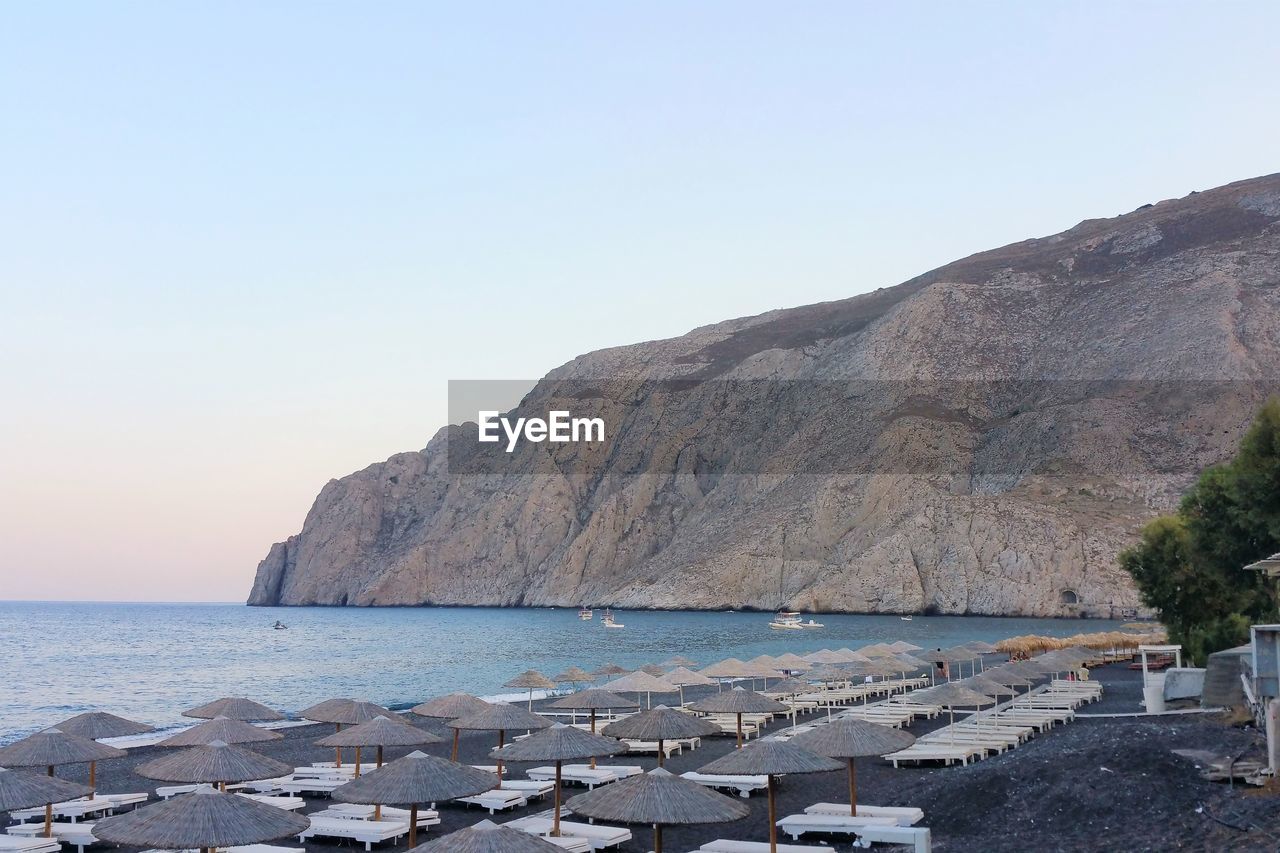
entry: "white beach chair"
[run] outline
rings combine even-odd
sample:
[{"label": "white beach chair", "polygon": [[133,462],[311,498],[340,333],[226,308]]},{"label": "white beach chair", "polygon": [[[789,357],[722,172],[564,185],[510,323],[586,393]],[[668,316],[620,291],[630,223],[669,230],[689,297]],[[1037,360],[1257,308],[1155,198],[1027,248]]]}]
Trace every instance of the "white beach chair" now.
[{"label": "white beach chair", "polygon": [[32,837],[25,837],[14,835],[0,835],[0,850],[4,853],[59,853],[62,844],[55,838]]},{"label": "white beach chair", "polygon": [[748,798],[752,791],[766,789],[768,783],[766,775],[740,775],[706,774],[690,771],[681,774],[681,777],[705,786],[720,789],[728,789],[736,791],[741,798]]},{"label": "white beach chair", "polygon": [[866,817],[849,815],[807,814],[790,815],[780,820],[776,824],[780,830],[796,841],[805,833],[849,834],[856,835],[860,829],[870,826],[898,826],[896,818],[890,817]]},{"label": "white beach chair", "polygon": [[504,787],[500,789],[492,789],[476,795],[458,798],[453,801],[471,805],[476,805],[486,809],[491,815],[498,811],[526,806],[529,798],[521,791]]},{"label": "white beach chair", "polygon": [[[704,844],[697,849],[706,853],[770,853],[770,846],[768,842],[747,841],[727,839],[718,839]],[[825,846],[786,844],[779,843],[776,847],[777,853],[814,853],[814,851],[825,851],[829,853],[832,848]]]},{"label": "white beach chair", "polygon": [[[308,815],[308,817],[330,817],[353,820],[373,820],[377,807],[373,805],[342,803],[335,803],[327,808]],[[419,829],[428,829],[441,823],[438,812],[433,809],[419,809],[417,816],[417,825]],[[411,815],[410,809],[384,805],[381,809],[381,819],[403,821],[407,824]]]},{"label": "white beach chair", "polygon": [[[76,847],[78,853],[82,853],[85,847],[98,843],[98,839],[92,834],[93,822],[77,823],[54,821],[51,826],[53,837],[61,843]],[[44,836],[44,823],[34,823],[32,824],[16,824],[8,827],[7,831],[10,835],[23,836],[30,838]]]},{"label": "white beach chair", "polygon": [[[211,789],[213,786],[203,783],[197,784],[188,784],[165,786],[161,786],[156,789],[156,795],[163,799],[167,799],[184,794],[191,793],[198,789]],[[226,791],[233,792],[248,790],[251,785],[243,783],[226,784]],[[263,783],[275,780],[262,780]]]},{"label": "white beach chair", "polygon": [[236,795],[262,804],[288,811],[296,811],[306,807],[306,802],[302,797],[294,796],[283,796],[260,794],[256,794],[240,792]]},{"label": "white beach chair", "polygon": [[[600,824],[591,824],[562,820],[560,824],[561,837],[567,836],[586,840],[593,851],[614,847],[631,840],[633,834],[624,827],[617,827]],[[507,822],[504,826],[517,829],[533,835],[547,838],[553,829],[553,818],[540,815],[534,815]]]},{"label": "white beach chair", "polygon": [[508,790],[518,792],[528,800],[541,799],[550,794],[554,791],[554,782],[550,781],[527,779],[507,779],[502,781],[502,790]]},{"label": "white beach chair", "polygon": [[351,839],[364,844],[366,851],[370,851],[373,844],[398,838],[408,833],[409,826],[406,820],[356,820],[343,818],[310,816],[312,824],[298,836],[299,842],[305,843],[308,838],[317,837],[330,837]]},{"label": "white beach chair", "polygon": [[[893,817],[899,825],[905,826],[914,825],[924,818],[923,810],[913,807],[892,807],[858,804],[857,809],[858,816],[869,817]],[[811,815],[849,815],[849,804],[820,802],[804,808],[805,813]]]},{"label": "white beach chair", "polygon": [[[587,765],[562,766],[561,773],[562,783],[575,783],[585,785],[591,790],[598,785],[606,784],[616,781],[620,778],[617,774],[610,770],[603,768],[592,769]],[[530,779],[541,781],[554,781],[556,775],[555,768],[551,766],[531,768],[527,773]]]}]

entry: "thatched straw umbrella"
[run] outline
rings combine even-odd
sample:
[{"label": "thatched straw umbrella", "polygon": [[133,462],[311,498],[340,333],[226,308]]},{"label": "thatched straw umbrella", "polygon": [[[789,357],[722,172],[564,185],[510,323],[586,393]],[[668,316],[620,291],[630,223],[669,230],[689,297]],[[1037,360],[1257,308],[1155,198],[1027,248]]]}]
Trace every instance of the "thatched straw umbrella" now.
[{"label": "thatched straw umbrella", "polygon": [[679,690],[677,686],[665,680],[642,671],[637,671],[604,684],[603,689],[615,693],[632,692],[637,694],[637,704],[639,700],[639,694],[644,693],[646,697],[646,706],[651,708],[651,695],[656,692],[662,694],[675,693]]},{"label": "thatched straw umbrella", "polygon": [[552,680],[558,684],[571,684],[576,690],[579,684],[588,683],[594,680],[592,674],[576,666],[571,666],[566,670],[554,676]]},{"label": "thatched straw umbrella", "polygon": [[721,732],[719,727],[703,719],[660,705],[655,708],[630,716],[605,726],[602,732],[606,736],[624,739],[647,741],[656,741],[658,746],[658,767],[664,766],[664,744],[666,740],[709,736]]},{"label": "thatched straw umbrella", "polygon": [[[980,708],[985,705],[994,704],[994,700],[983,694],[962,686],[955,682],[947,682],[937,686],[914,692],[911,696],[925,703],[938,705],[949,709],[950,725],[954,726],[954,711],[957,706]],[[950,732],[954,741],[954,728]]]},{"label": "thatched straw umbrella", "polygon": [[916,740],[913,735],[900,730],[858,719],[846,718],[813,728],[791,739],[796,745],[820,755],[847,761],[850,814],[856,816],[856,758],[866,756],[880,756],[909,747]]},{"label": "thatched straw umbrella", "polygon": [[102,841],[135,847],[173,850],[196,849],[204,853],[227,847],[262,843],[302,833],[310,826],[310,818],[236,795],[202,788],[193,792],[136,809],[128,813],[102,819],[94,823],[93,834]]},{"label": "thatched straw umbrella", "polygon": [[657,664],[644,664],[635,671],[642,672],[655,677],[662,677],[665,673],[667,671]]},{"label": "thatched straw umbrella", "polygon": [[160,741],[157,745],[164,747],[181,747],[207,745],[216,741],[232,744],[263,742],[283,739],[283,734],[254,726],[248,723],[224,718],[215,718]]},{"label": "thatched straw umbrella", "polygon": [[151,779],[170,782],[215,784],[222,788],[227,784],[282,776],[292,771],[292,766],[244,748],[220,742],[214,742],[207,745],[193,747],[165,755],[139,765],[134,769],[137,774]]},{"label": "thatched straw umbrella", "polygon": [[552,761],[555,768],[552,836],[560,836],[560,808],[562,789],[561,771],[563,762],[567,761],[613,755],[626,751],[626,746],[615,739],[594,734],[569,726],[557,723],[534,734],[491,752],[491,757],[503,761],[537,762]]},{"label": "thatched straw umbrella", "polygon": [[685,656],[677,655],[659,663],[659,665],[665,668],[692,667],[697,665],[697,662]]},{"label": "thatched straw umbrella", "polygon": [[130,720],[105,712],[89,712],[76,715],[49,727],[65,733],[93,740],[130,736],[155,731],[152,726]]},{"label": "thatched straw umbrella", "polygon": [[[463,693],[452,693],[418,705],[411,709],[412,713],[426,718],[448,720],[461,718],[482,711],[489,703],[469,694]],[[451,760],[457,761],[459,744],[459,730],[454,728],[451,755]]]},{"label": "thatched straw umbrella", "polygon": [[902,640],[889,644],[889,647],[897,653],[908,652],[912,652],[922,650],[922,647]]},{"label": "thatched straw umbrella", "polygon": [[594,670],[590,673],[596,678],[601,678],[625,674],[631,671],[620,666],[615,663],[609,662]]},{"label": "thatched straw umbrella", "polygon": [[[594,734],[597,730],[597,710],[630,710],[640,708],[637,703],[602,688],[593,688],[565,696],[551,703],[551,707],[562,710],[570,710],[574,712],[574,722],[576,722],[576,712],[580,710],[588,711],[590,716],[590,731]],[[591,758],[591,768],[595,768],[595,758]]]},{"label": "thatched straw umbrella", "polygon": [[734,689],[711,695],[689,705],[693,710],[709,713],[732,713],[736,714],[737,730],[737,750],[743,747],[742,713],[783,713],[788,710],[787,706],[768,697],[736,686]]},{"label": "thatched straw umbrella", "polygon": [[[304,710],[299,714],[303,719],[335,724],[335,731],[341,731],[343,725],[356,725],[378,717],[390,715],[392,712],[381,706],[371,702],[346,698],[336,698],[323,701]],[[339,747],[335,752],[337,767],[342,768],[342,752]],[[360,748],[356,748],[356,765],[361,763]]]},{"label": "thatched straw umbrella", "polygon": [[813,663],[791,652],[788,652],[774,658],[780,668],[788,672],[804,672],[813,668]]},{"label": "thatched straw umbrella", "polygon": [[1032,682],[1028,679],[1018,674],[1006,666],[999,666],[983,672],[982,677],[997,684],[1008,687],[1012,696],[1016,696],[1016,687],[1029,687]]},{"label": "thatched straw umbrella", "polygon": [[816,652],[810,653],[802,656],[804,660],[812,664],[834,664],[846,661],[843,655],[828,649],[823,649]]},{"label": "thatched straw umbrella", "polygon": [[[54,776],[54,768],[63,765],[87,763],[89,767],[88,784],[91,790],[88,796],[93,799],[96,782],[96,761],[126,756],[125,751],[86,738],[64,733],[55,728],[33,734],[0,749],[0,765],[11,767],[45,767],[48,776]],[[52,808],[46,807],[46,837],[51,837]]]},{"label": "thatched straw umbrella", "polygon": [[[958,653],[950,649],[924,650],[913,656],[934,665],[941,663],[947,665],[947,675],[950,680],[950,664],[959,662],[966,659],[965,653]],[[932,666],[931,671],[931,677],[937,675],[937,666]]]},{"label": "thatched straw umbrella", "polygon": [[414,751],[335,789],[332,795],[334,799],[344,802],[373,805],[406,805],[410,808],[409,831],[409,846],[416,846],[417,813],[419,805],[476,795],[498,787],[499,777],[472,767]]},{"label": "thatched straw umbrella", "polygon": [[284,715],[258,702],[242,697],[226,697],[183,712],[183,716],[202,719],[212,719],[218,717],[248,722],[280,721],[285,719]]},{"label": "thatched straw umbrella", "polygon": [[[449,722],[448,725],[456,730],[496,731],[498,735],[498,749],[503,748],[506,730],[528,730],[548,728],[553,724],[550,720],[507,703],[497,702],[488,704],[486,708],[477,712]],[[502,761],[498,760],[497,768],[499,782],[497,787],[501,787]]]},{"label": "thatched straw umbrella", "polygon": [[731,657],[711,664],[698,671],[703,676],[715,679],[719,688],[722,679],[750,677],[743,673],[749,669],[745,663],[739,659]]},{"label": "thatched straw umbrella", "polygon": [[16,810],[43,806],[45,810],[45,838],[52,838],[52,804],[80,797],[94,792],[89,786],[56,778],[49,775],[43,776],[33,773],[0,769],[0,812],[11,812]]},{"label": "thatched straw umbrella", "polygon": [[[331,747],[376,747],[376,767],[380,768],[383,763],[383,751],[385,746],[419,746],[424,744],[441,742],[442,738],[404,722],[398,718],[378,717],[316,741],[317,745]],[[359,763],[357,763],[354,776],[358,778],[361,774]]]},{"label": "thatched straw umbrella", "polygon": [[767,775],[769,840],[771,852],[777,850],[776,788],[775,777],[781,775],[802,774],[833,771],[843,769],[839,763],[827,757],[818,755],[786,741],[770,740],[761,740],[744,748],[735,750],[699,769],[701,773],[735,775]]},{"label": "thatched straw umbrella", "polygon": [[552,690],[557,684],[540,672],[531,669],[523,672],[501,685],[506,688],[528,689],[528,695],[527,709],[531,712],[533,693],[535,689]]},{"label": "thatched straw umbrella", "polygon": [[660,767],[643,774],[633,776],[573,797],[567,805],[573,812],[595,820],[607,820],[627,824],[644,824],[653,826],[653,853],[663,853],[662,829],[664,825],[684,825],[731,822],[747,816],[750,810],[745,804],[698,784],[673,775]]},{"label": "thatched straw umbrella", "polygon": [[522,831],[498,825],[486,819],[471,826],[451,833],[413,848],[407,853],[561,853],[562,848],[540,838]]},{"label": "thatched straw umbrella", "polygon": [[684,706],[683,688],[687,686],[704,686],[716,683],[713,679],[692,670],[684,666],[680,666],[665,674],[662,679],[670,684],[676,685],[679,690],[680,704]]}]

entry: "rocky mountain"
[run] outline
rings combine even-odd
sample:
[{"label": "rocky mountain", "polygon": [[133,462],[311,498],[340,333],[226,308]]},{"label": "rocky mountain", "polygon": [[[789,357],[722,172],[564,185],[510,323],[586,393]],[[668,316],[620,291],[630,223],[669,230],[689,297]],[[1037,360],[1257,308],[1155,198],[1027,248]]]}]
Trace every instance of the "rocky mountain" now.
[{"label": "rocky mountain", "polygon": [[259,566],[249,604],[436,604],[798,609],[828,611],[1054,615],[1107,614],[1139,603],[1114,558],[1149,517],[1168,508],[1200,469],[1228,456],[1280,370],[1280,174],[1197,193],[966,258],[889,289],[696,329],[683,337],[588,353],[546,375],[514,414],[543,417],[553,408],[601,415],[607,426],[603,442],[561,444],[522,442],[513,451],[476,441],[475,423],[442,429],[422,451],[403,453],[324,486],[299,534],[273,546]]}]

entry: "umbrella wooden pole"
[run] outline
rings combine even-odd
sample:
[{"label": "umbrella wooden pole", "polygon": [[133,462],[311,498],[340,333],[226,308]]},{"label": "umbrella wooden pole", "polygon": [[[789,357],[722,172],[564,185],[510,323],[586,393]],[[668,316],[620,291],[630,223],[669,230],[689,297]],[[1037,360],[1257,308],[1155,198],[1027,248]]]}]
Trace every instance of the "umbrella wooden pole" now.
[{"label": "umbrella wooden pole", "polygon": [[559,837],[560,832],[561,792],[562,761],[558,759],[555,763],[554,813],[553,816],[553,826],[551,834],[554,837]]},{"label": "umbrella wooden pole", "polygon": [[383,761],[383,745],[378,745],[376,749],[376,768],[381,768]]},{"label": "umbrella wooden pole", "polygon": [[852,757],[848,757],[848,785],[850,801],[850,815],[855,817],[857,813],[856,798],[856,770],[855,759]]},{"label": "umbrella wooden pole", "polygon": [[417,803],[412,803],[410,807],[409,834],[409,845],[410,849],[416,846],[416,834],[418,814],[418,807]]},{"label": "umbrella wooden pole", "polygon": [[[336,763],[336,767],[340,769],[342,766],[342,753],[341,748],[335,746]],[[342,723],[336,723],[336,732],[340,732],[342,729]]]},{"label": "umbrella wooden pole", "polygon": [[[590,719],[591,733],[596,735],[596,709],[592,708],[590,711]],[[590,766],[592,770],[596,769],[596,759],[593,755],[590,760]]]},{"label": "umbrella wooden pole", "polygon": [[[499,757],[496,764],[498,781],[498,788],[502,789],[503,773],[503,761],[501,757]],[[500,729],[498,731],[498,749],[501,750],[504,744],[504,730]]]},{"label": "umbrella wooden pole", "polygon": [[456,762],[458,757],[459,740],[460,734],[460,729],[455,728],[453,731],[453,740],[452,745],[451,760]]},{"label": "umbrella wooden pole", "polygon": [[776,853],[777,849],[777,831],[776,812],[775,789],[775,777],[770,774],[767,778],[768,813],[770,848],[771,853]]},{"label": "umbrella wooden pole", "polygon": [[96,782],[96,761],[89,761],[89,771],[88,784],[91,790],[87,798],[91,800],[95,798]]},{"label": "umbrella wooden pole", "polygon": [[664,767],[664,740],[660,737],[657,742],[658,752],[657,761],[658,767]]},{"label": "umbrella wooden pole", "polygon": [[654,824],[654,853],[662,853],[662,824]]},{"label": "umbrella wooden pole", "polygon": [[[52,838],[52,802],[45,804],[45,817],[44,838]],[[47,775],[51,777],[54,775],[54,766],[50,764],[47,768]]]},{"label": "umbrella wooden pole", "polygon": [[736,748],[741,749],[743,744],[742,713],[739,711],[736,715],[736,731],[737,741]]},{"label": "umbrella wooden pole", "polygon": [[355,766],[354,777],[359,778],[361,770],[361,747],[357,746],[355,749]]}]

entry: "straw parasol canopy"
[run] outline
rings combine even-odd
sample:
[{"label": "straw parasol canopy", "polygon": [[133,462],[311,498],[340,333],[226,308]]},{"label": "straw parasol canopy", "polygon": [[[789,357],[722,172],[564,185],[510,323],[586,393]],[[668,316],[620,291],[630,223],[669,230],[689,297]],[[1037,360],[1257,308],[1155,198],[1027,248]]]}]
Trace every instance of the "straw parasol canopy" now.
[{"label": "straw parasol canopy", "polygon": [[606,726],[601,732],[610,737],[646,741],[656,741],[658,745],[658,767],[663,766],[665,757],[663,746],[665,741],[685,738],[709,736],[720,733],[720,727],[703,719],[660,705],[652,709],[629,716]]},{"label": "straw parasol canopy", "polygon": [[898,653],[905,652],[914,652],[922,649],[922,647],[909,642],[900,640],[890,644],[888,646]]},{"label": "straw parasol canopy", "polygon": [[591,732],[595,732],[597,710],[632,709],[639,707],[637,703],[604,689],[594,688],[574,693],[551,702],[551,708],[576,711],[583,710],[590,712]]},{"label": "straw parasol canopy", "polygon": [[528,704],[527,709],[531,711],[533,692],[536,689],[550,690],[556,688],[556,683],[539,671],[530,669],[523,672],[501,685],[506,688],[528,689]]},{"label": "straw parasol canopy", "polygon": [[408,853],[560,853],[562,848],[540,838],[522,831],[498,825],[487,819],[414,848]]},{"label": "straw parasol canopy", "polygon": [[711,664],[699,671],[703,675],[714,679],[731,678],[743,678],[751,676],[753,669],[739,659],[731,657]]},{"label": "straw parasol canopy", "polygon": [[145,848],[179,850],[195,848],[202,851],[231,846],[257,844],[303,833],[310,825],[309,818],[237,795],[201,788],[192,793],[179,796],[94,822],[93,834],[102,841]]},{"label": "straw parasol canopy", "polygon": [[839,763],[829,758],[808,751],[788,741],[770,740],[759,740],[744,748],[735,750],[699,769],[700,773],[734,775],[767,775],[769,837],[771,851],[777,851],[776,789],[775,776],[782,775],[816,773],[843,769]]},{"label": "straw parasol canopy", "polygon": [[[442,738],[404,722],[397,718],[378,717],[316,741],[318,745],[332,747],[376,747],[376,767],[380,768],[383,763],[383,749],[387,746],[417,746],[425,744],[442,742]],[[360,777],[360,766],[357,762],[354,776]]]},{"label": "straw parasol canopy", "polygon": [[984,673],[958,680],[954,683],[958,685],[990,697],[998,697],[1011,692],[1011,688],[996,681],[985,677]]},{"label": "straw parasol canopy", "polygon": [[[447,724],[456,730],[493,731],[498,732],[498,749],[503,748],[506,731],[523,729],[528,730],[549,728],[553,721],[504,702],[489,703],[483,710],[452,721]],[[499,788],[502,774],[502,761],[498,760],[498,766]]]},{"label": "straw parasol canopy", "polygon": [[830,758],[843,759],[847,762],[850,805],[850,815],[856,815],[856,771],[855,758],[866,756],[880,756],[906,748],[915,742],[915,737],[907,732],[859,719],[845,718],[820,726],[796,736],[791,740],[799,747]]},{"label": "straw parasol canopy", "polygon": [[[435,698],[412,708],[411,712],[423,717],[435,719],[458,719],[478,712],[487,707],[489,703],[469,694],[458,692]],[[451,760],[457,761],[459,744],[459,730],[454,728],[451,756]]]},{"label": "straw parasol canopy", "polygon": [[788,671],[799,672],[807,671],[813,667],[813,663],[793,653],[789,652],[775,658],[777,665],[781,668]]},{"label": "straw parasol canopy", "polygon": [[559,684],[567,683],[576,685],[576,684],[589,682],[593,680],[592,674],[576,666],[571,666],[566,670],[554,676],[552,680]]},{"label": "straw parasol canopy", "polygon": [[52,838],[52,804],[94,793],[89,786],[56,778],[51,776],[19,771],[11,771],[0,768],[0,811],[9,812],[16,810],[41,806],[45,807],[45,821],[44,838]]},{"label": "straw parasol canopy", "polygon": [[[985,705],[995,704],[995,700],[968,687],[963,686],[956,682],[945,682],[940,685],[911,693],[913,699],[929,704],[934,704],[947,708],[950,719],[950,726],[954,726],[954,714],[956,706],[980,708]],[[954,739],[954,727],[951,732]]]},{"label": "straw parasol canopy", "polygon": [[324,701],[305,709],[299,714],[303,719],[340,725],[353,725],[365,722],[379,716],[386,716],[393,713],[386,708],[371,702],[346,698],[337,698]]},{"label": "straw parasol canopy", "polygon": [[154,727],[104,712],[89,712],[76,715],[50,727],[65,733],[93,740],[130,736],[154,731]]},{"label": "straw parasol canopy", "polygon": [[216,700],[207,704],[182,712],[183,716],[202,719],[212,719],[218,717],[248,722],[255,721],[280,721],[286,719],[282,714],[258,702],[242,697],[229,697]]},{"label": "straw parasol canopy", "polygon": [[686,667],[692,667],[697,665],[697,662],[684,656],[678,655],[661,662],[659,665],[667,668]]},{"label": "straw parasol canopy", "polygon": [[735,713],[737,723],[737,748],[741,749],[743,744],[742,721],[742,713],[783,713],[789,710],[787,706],[769,697],[736,686],[733,690],[716,693],[695,702],[690,705],[693,710],[709,713]]},{"label": "straw parasol canopy", "polygon": [[[96,761],[126,756],[126,751],[52,728],[33,734],[0,749],[0,765],[12,767],[46,767],[48,776],[54,776],[54,767],[69,764],[89,763],[88,784],[91,790],[89,794],[91,799],[94,795],[92,789],[96,787]],[[46,833],[50,832],[51,812],[46,808]]]},{"label": "straw parasol canopy", "polygon": [[683,688],[690,686],[702,686],[714,684],[714,680],[685,666],[680,666],[663,675],[663,680],[678,687],[680,698],[680,705],[684,704]]},{"label": "straw parasol canopy", "polygon": [[982,674],[983,678],[1006,687],[1012,688],[1030,686],[1032,681],[1003,666],[985,670]]},{"label": "straw parasol canopy", "polygon": [[637,671],[645,673],[655,677],[661,678],[665,673],[667,671],[657,664],[647,664],[640,667]]},{"label": "straw parasol canopy", "polygon": [[675,693],[679,690],[677,686],[663,679],[642,671],[636,671],[604,684],[603,688],[614,693],[633,692],[637,694],[646,693],[646,704],[651,706],[651,694],[656,692],[661,694]]},{"label": "straw parasol canopy", "polygon": [[971,641],[962,645],[980,654],[994,654],[1000,651],[995,645],[979,640],[980,641]]},{"label": "straw parasol canopy", "polygon": [[282,734],[257,727],[245,722],[218,717],[200,724],[160,741],[157,745],[164,747],[180,747],[205,745],[218,741],[230,744],[261,742],[284,739]]},{"label": "straw parasol canopy", "polygon": [[812,684],[800,678],[792,677],[781,680],[770,686],[762,692],[766,695],[793,695],[810,692],[814,689]]},{"label": "straw parasol canopy", "polygon": [[161,781],[185,783],[215,783],[221,785],[281,776],[293,771],[291,765],[240,747],[220,742],[214,742],[207,745],[193,747],[165,755],[142,764],[135,768],[135,772],[144,777]]},{"label": "straw parasol canopy", "polygon": [[815,667],[805,674],[805,680],[824,682],[837,682],[848,681],[850,678],[850,674],[842,668],[838,668],[833,664],[823,664]]},{"label": "straw parasol canopy", "polygon": [[380,805],[410,805],[409,846],[416,846],[417,813],[418,805],[480,794],[498,786],[499,776],[461,764],[415,751],[334,789],[332,797],[343,802]]},{"label": "straw parasol canopy", "polygon": [[592,675],[597,678],[625,674],[631,671],[611,662],[603,665],[592,672]]},{"label": "straw parasol canopy", "polygon": [[804,660],[812,664],[832,664],[844,662],[845,660],[844,656],[828,649],[823,649],[818,651],[802,656]]},{"label": "straw parasol canopy", "polygon": [[662,826],[667,825],[683,825],[731,822],[747,816],[750,810],[748,806],[699,784],[684,779],[660,768],[572,797],[566,805],[575,813],[593,819],[633,824],[648,824],[654,827],[654,853],[662,853]]},{"label": "straw parasol canopy", "polygon": [[540,731],[491,752],[491,757],[503,761],[539,762],[550,761],[554,763],[555,773],[552,836],[560,835],[561,772],[564,761],[614,755],[626,751],[626,746],[615,739],[583,731],[577,728],[557,723],[549,728]]}]

